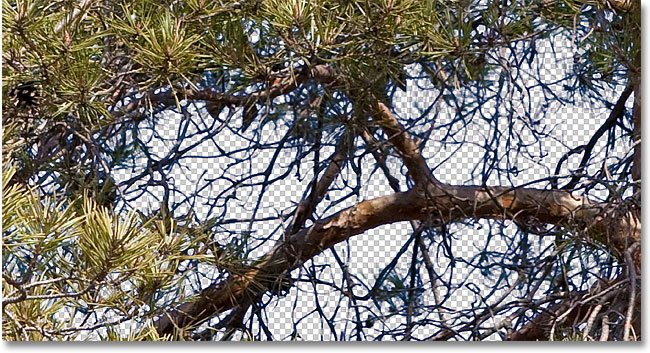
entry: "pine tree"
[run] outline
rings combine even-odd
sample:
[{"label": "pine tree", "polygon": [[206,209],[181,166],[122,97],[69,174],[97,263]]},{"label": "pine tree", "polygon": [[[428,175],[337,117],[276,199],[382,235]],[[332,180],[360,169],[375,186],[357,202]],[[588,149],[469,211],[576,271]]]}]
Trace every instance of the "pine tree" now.
[{"label": "pine tree", "polygon": [[[302,0],[71,1],[3,0],[2,200],[3,254],[3,340],[132,340],[301,339],[294,312],[283,313],[294,333],[278,337],[268,318],[279,300],[301,296],[306,287],[315,294],[308,315],[314,315],[332,340],[486,340],[640,340],[641,78],[640,1]],[[571,123],[551,124],[558,107],[567,104],[584,107],[585,122],[604,121],[593,135],[575,145],[567,143],[562,156],[534,180],[521,183],[521,161],[551,158],[535,149],[553,139],[552,129],[575,130]],[[352,248],[345,246],[353,237],[394,222],[410,222],[408,236],[393,259],[366,259],[382,266],[374,278],[364,279],[350,270]],[[439,168],[455,160],[435,161],[428,151],[470,146],[481,148],[483,160],[463,170],[464,185],[447,183]],[[487,231],[486,247],[471,259],[453,255],[462,225]],[[483,300],[469,310],[449,305],[462,289],[475,290]],[[475,269],[493,287],[483,292],[454,270],[460,265]],[[392,192],[372,199],[362,193],[375,175]],[[270,194],[293,177],[302,182],[299,196]],[[333,293],[339,314],[326,314],[322,300]],[[191,175],[193,189],[184,188],[178,175]],[[551,79],[547,61],[566,76]],[[275,206],[273,215],[262,209],[271,196]],[[410,109],[406,115],[400,104],[406,96]],[[495,238],[508,246],[494,251]],[[197,170],[195,158],[210,167]]]}]

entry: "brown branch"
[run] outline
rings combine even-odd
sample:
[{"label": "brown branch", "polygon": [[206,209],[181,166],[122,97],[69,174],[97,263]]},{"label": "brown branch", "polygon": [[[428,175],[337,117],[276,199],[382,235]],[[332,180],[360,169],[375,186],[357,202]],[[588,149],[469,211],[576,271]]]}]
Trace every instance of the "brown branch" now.
[{"label": "brown branch", "polygon": [[625,252],[625,262],[627,266],[629,273],[630,286],[629,291],[629,302],[627,311],[625,316],[625,320],[623,338],[624,341],[628,341],[630,332],[632,329],[632,324],[634,312],[635,302],[637,299],[636,287],[637,277],[635,269],[635,265],[632,259],[632,255],[636,249],[639,245],[639,243],[635,241]]},{"label": "brown branch", "polygon": [[570,313],[566,316],[566,320],[573,321],[581,319],[586,319],[587,308],[583,307],[583,305],[575,305],[575,302],[571,300],[565,300],[549,307],[519,330],[514,333],[507,339],[511,341],[545,341],[549,340],[549,335],[556,318],[563,313]]},{"label": "brown branch", "polygon": [[398,193],[367,201],[362,202],[355,207],[344,210],[324,220],[318,221],[311,227],[289,236],[284,242],[280,242],[255,268],[242,275],[233,275],[226,280],[203,291],[197,300],[183,304],[176,309],[163,315],[155,324],[160,335],[172,334],[176,326],[182,328],[194,325],[231,308],[243,299],[260,294],[273,285],[274,280],[331,246],[351,236],[380,225],[409,219],[410,214],[417,211],[416,203],[411,201],[417,196],[412,193]]},{"label": "brown branch", "polygon": [[[223,93],[219,93],[208,90],[194,91],[187,92],[185,98],[192,100],[204,100],[210,114],[214,117],[218,116],[222,109],[227,106],[245,107],[258,102],[270,101],[278,96],[290,93],[303,83],[311,79],[319,82],[323,84],[330,84],[336,82],[336,74],[333,69],[324,65],[317,65],[309,69],[305,68],[298,69],[296,74],[280,79],[267,89],[246,95],[235,95]],[[156,93],[161,87],[157,87],[144,93],[144,97],[132,99],[127,105],[113,111],[111,115],[115,118],[131,113],[140,108],[143,102],[149,100],[153,103],[165,106],[172,106],[176,104],[173,91],[169,90]]]},{"label": "brown branch", "polygon": [[382,129],[401,156],[403,161],[406,166],[411,177],[416,185],[441,184],[433,175],[427,165],[426,161],[422,156],[417,144],[406,130],[397,119],[388,106],[381,101],[377,101],[374,107],[373,119]]},{"label": "brown branch", "polygon": [[[423,185],[440,183],[432,174],[420,152],[418,145],[412,138],[408,132],[400,123],[387,105],[379,99],[372,98],[375,102],[373,105],[369,106],[359,99],[355,104],[361,104],[363,110],[368,112],[389,138],[389,140],[400,154],[411,176],[416,184]],[[310,69],[308,77],[304,76],[298,76],[295,81],[297,83],[308,78],[312,78],[323,84],[332,84],[338,82],[338,74],[335,69],[326,65],[316,65]],[[355,93],[348,96],[354,97]]]},{"label": "brown branch", "polygon": [[[302,200],[296,208],[294,212],[294,217],[288,229],[287,236],[298,232],[303,226],[307,218],[312,215],[316,207],[324,197],[327,192],[329,187],[338,175],[342,167],[346,162],[348,158],[347,150],[345,144],[346,139],[342,136],[337,145],[335,151],[329,159],[330,163],[320,179],[318,180],[318,175],[314,175],[314,185],[308,197]],[[242,302],[238,303],[238,307],[224,321],[220,326],[227,327],[231,327],[234,325],[239,324],[243,315],[248,309],[250,305],[257,301],[259,294],[254,298],[247,298],[245,303]],[[239,319],[232,319],[234,317]]]},{"label": "brown branch", "polygon": [[[526,341],[549,340],[555,328],[564,323],[570,323],[574,327],[586,322],[589,324],[583,333],[583,338],[588,337],[590,326],[589,322],[593,322],[599,311],[603,317],[601,320],[604,324],[601,330],[601,340],[607,340],[609,333],[608,312],[621,312],[617,307],[624,301],[616,299],[627,296],[630,289],[629,282],[625,275],[621,275],[617,279],[610,281],[601,280],[596,283],[586,292],[573,293],[572,297],[561,301],[547,308],[506,339],[513,341]],[[640,329],[640,317],[636,316],[633,325],[635,329]]]},{"label": "brown branch", "polygon": [[[328,84],[336,82],[336,72],[331,68],[324,65],[317,65],[309,69],[305,67],[299,69],[295,75],[291,75],[275,82],[270,87],[265,90],[259,91],[246,96],[238,96],[222,93],[213,92],[209,90],[205,90],[189,94],[187,98],[195,100],[205,100],[210,114],[216,117],[224,106],[241,106],[248,107],[258,102],[268,102],[281,95],[287,94],[294,90],[303,83],[312,79],[323,84]],[[246,123],[248,124],[252,123],[252,119]]]},{"label": "brown branch", "polygon": [[[446,186],[437,186],[438,192],[416,188],[406,192],[393,194],[366,201],[317,222],[311,227],[289,236],[278,244],[252,269],[241,275],[233,275],[226,280],[203,291],[196,300],[186,303],[167,313],[156,322],[157,331],[162,335],[174,333],[174,327],[188,328],[231,308],[247,298],[254,297],[273,287],[277,279],[333,245],[377,226],[402,221],[430,219],[433,213],[445,223],[471,218],[509,219],[524,222],[531,220],[544,223],[559,224],[578,220],[589,226],[589,233],[602,239],[602,232],[608,231],[607,219],[601,215],[602,205],[595,204],[583,197],[574,197],[569,192],[555,190],[491,188],[487,190],[480,186]],[[623,232],[619,235],[610,233],[611,247],[617,247],[627,242],[627,233]],[[622,220],[622,224],[632,228],[632,237],[640,237],[640,224],[629,225]]]}]

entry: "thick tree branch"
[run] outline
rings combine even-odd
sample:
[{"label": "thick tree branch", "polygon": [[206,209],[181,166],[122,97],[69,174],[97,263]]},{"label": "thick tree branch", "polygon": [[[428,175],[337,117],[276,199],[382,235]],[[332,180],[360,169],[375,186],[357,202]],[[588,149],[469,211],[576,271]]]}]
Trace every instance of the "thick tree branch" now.
[{"label": "thick tree branch", "polygon": [[176,326],[183,328],[191,327],[231,308],[246,298],[254,297],[273,287],[278,279],[328,248],[355,235],[384,224],[412,220],[424,220],[434,218],[446,223],[472,218],[508,219],[525,223],[546,223],[562,225],[577,221],[585,225],[586,234],[602,241],[610,241],[607,245],[623,252],[630,236],[636,240],[640,239],[640,223],[623,219],[615,228],[622,231],[604,236],[611,228],[612,219],[603,214],[605,206],[590,202],[586,197],[575,197],[566,191],[557,190],[489,188],[478,186],[443,186],[437,185],[434,190],[423,190],[419,188],[366,201],[317,222],[311,227],[294,234],[279,242],[271,252],[251,270],[242,275],[234,275],[226,280],[203,291],[197,300],[186,303],[167,313],[155,323],[159,334],[172,334]]}]

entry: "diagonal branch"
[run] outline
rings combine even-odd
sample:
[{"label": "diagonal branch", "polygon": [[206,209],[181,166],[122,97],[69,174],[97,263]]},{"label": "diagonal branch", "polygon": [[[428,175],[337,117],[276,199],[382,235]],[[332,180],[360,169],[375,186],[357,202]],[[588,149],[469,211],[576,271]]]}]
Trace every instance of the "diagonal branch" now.
[{"label": "diagonal branch", "polygon": [[[311,68],[304,67],[298,70],[295,74],[279,80],[266,89],[246,95],[235,95],[213,92],[209,90],[204,90],[189,94],[188,98],[195,100],[205,100],[210,113],[214,116],[218,115],[222,108],[226,106],[240,106],[249,107],[258,102],[270,102],[276,97],[290,93],[303,83],[310,80],[314,80],[323,84],[328,84],[336,82],[336,74],[334,70],[327,66],[323,65],[317,65]],[[252,120],[246,123],[248,124],[252,123]]]},{"label": "diagonal branch", "polygon": [[[621,313],[625,310],[621,307],[627,304],[622,298],[628,296],[633,279],[622,275],[612,281],[600,280],[593,285],[588,291],[570,293],[569,298],[564,299],[544,309],[523,326],[508,336],[506,340],[515,341],[532,341],[553,339],[552,334],[557,327],[569,323],[573,328],[585,322],[593,324],[594,320],[599,313],[605,318],[609,317],[607,313]],[[636,332],[640,332],[640,315],[636,315],[632,323]],[[592,326],[588,324],[583,333],[584,337],[588,337]],[[601,341],[608,333],[608,328],[604,327],[601,334]],[[636,300],[641,300],[637,295],[631,295]]]},{"label": "diagonal branch", "polygon": [[[571,190],[575,187],[582,176],[588,162],[591,157],[592,151],[596,144],[603,134],[612,128],[623,116],[625,112],[625,103],[629,97],[633,90],[629,85],[623,92],[606,120],[594,134],[586,145],[582,148],[574,149],[560,159],[555,171],[555,175],[558,175],[562,164],[570,154],[574,153],[574,151],[583,150],[583,157],[580,162],[579,167],[571,179],[562,189],[567,190]],[[552,180],[556,183],[555,179]]]},{"label": "diagonal branch", "polygon": [[[337,177],[341,169],[348,159],[347,149],[345,145],[346,140],[343,136],[337,144],[335,151],[329,159],[330,163],[320,179],[311,190],[309,196],[301,201],[295,211],[293,220],[289,228],[289,234],[293,234],[303,227],[304,223],[308,217],[312,215],[316,207],[324,197],[328,190],[330,185]],[[318,178],[317,174],[314,178]]]},{"label": "diagonal branch", "polygon": [[433,175],[430,170],[417,145],[410,135],[397,119],[390,109],[385,103],[378,101],[375,105],[374,110],[373,119],[382,129],[401,156],[403,161],[407,168],[411,177],[416,185],[441,184]]}]

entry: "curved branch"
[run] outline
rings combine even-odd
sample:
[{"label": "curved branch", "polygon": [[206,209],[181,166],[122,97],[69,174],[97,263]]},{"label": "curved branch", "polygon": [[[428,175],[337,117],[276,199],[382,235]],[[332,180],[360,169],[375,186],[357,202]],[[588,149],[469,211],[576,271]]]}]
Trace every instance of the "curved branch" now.
[{"label": "curved branch", "polygon": [[161,317],[155,324],[160,335],[172,334],[176,327],[183,328],[191,327],[232,308],[246,298],[254,297],[274,287],[278,279],[328,248],[352,236],[381,225],[402,221],[437,218],[441,222],[447,223],[469,218],[509,219],[514,221],[556,224],[560,225],[577,220],[586,225],[589,235],[610,241],[607,245],[623,252],[630,236],[636,240],[640,239],[640,222],[623,219],[617,228],[626,230],[605,237],[601,235],[610,229],[611,220],[603,215],[604,205],[596,204],[583,197],[575,197],[566,191],[532,189],[528,188],[512,189],[497,187],[436,185],[426,190],[418,188],[365,201],[317,222],[311,227],[291,235],[279,243],[254,268],[241,275],[235,275],[204,290],[196,300],[183,304]]}]

